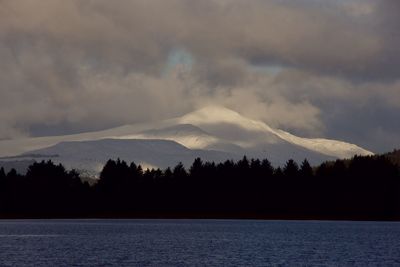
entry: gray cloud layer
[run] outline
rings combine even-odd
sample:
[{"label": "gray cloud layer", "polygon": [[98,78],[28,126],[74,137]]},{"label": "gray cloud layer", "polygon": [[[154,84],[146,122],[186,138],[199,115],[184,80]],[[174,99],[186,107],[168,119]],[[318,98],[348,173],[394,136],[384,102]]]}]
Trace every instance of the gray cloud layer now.
[{"label": "gray cloud layer", "polygon": [[45,134],[50,128],[71,131],[96,129],[133,122],[166,118],[178,115],[208,104],[218,104],[233,108],[251,117],[265,121],[273,126],[291,130],[303,135],[339,138],[358,143],[376,151],[383,151],[399,145],[400,125],[396,125],[400,108],[400,2],[395,0],[359,0],[341,1],[303,0],[298,1],[278,0],[269,1],[253,0],[211,0],[197,1],[185,0],[117,1],[51,0],[0,0],[0,139],[32,134]]}]

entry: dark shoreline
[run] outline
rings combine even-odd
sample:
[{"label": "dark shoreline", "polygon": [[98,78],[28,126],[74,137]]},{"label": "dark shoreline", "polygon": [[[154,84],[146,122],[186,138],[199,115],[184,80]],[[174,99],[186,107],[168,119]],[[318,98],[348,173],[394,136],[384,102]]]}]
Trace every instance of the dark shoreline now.
[{"label": "dark shoreline", "polygon": [[27,219],[31,218],[46,219],[64,218],[145,219],[236,219],[283,220],[388,221],[400,221],[400,169],[384,157],[355,157],[349,161],[337,161],[333,163],[325,163],[313,170],[306,160],[299,166],[291,159],[282,169],[273,167],[268,160],[249,160],[245,157],[238,162],[228,161],[217,165],[211,162],[204,163],[201,159],[196,159],[188,171],[180,163],[174,169],[143,171],[140,165],[130,164],[120,160],[109,160],[104,167],[98,182],[92,186],[83,182],[76,171],[66,171],[62,165],[56,165],[50,161],[33,164],[25,175],[18,175],[15,170],[5,174],[4,170],[0,169],[0,219]]}]

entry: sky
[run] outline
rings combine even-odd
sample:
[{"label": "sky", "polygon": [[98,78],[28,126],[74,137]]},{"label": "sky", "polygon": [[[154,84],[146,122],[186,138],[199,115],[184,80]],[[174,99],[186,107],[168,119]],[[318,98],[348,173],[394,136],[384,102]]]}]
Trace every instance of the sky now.
[{"label": "sky", "polygon": [[284,0],[114,0],[0,0],[0,139],[67,134],[103,129],[127,124],[172,118],[208,105],[221,105],[235,110],[246,116],[304,137],[321,137],[338,139],[354,143],[375,152],[385,152],[400,147],[400,15],[400,0],[298,0],[294,1]]}]

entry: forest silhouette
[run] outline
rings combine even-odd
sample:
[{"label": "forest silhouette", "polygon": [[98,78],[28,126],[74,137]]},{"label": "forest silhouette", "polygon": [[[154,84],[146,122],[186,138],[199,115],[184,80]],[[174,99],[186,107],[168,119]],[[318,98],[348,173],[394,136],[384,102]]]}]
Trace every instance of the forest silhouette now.
[{"label": "forest silhouette", "polygon": [[400,172],[398,166],[384,156],[356,156],[349,160],[338,160],[313,167],[305,160],[299,165],[293,160],[288,160],[283,167],[273,167],[267,159],[261,160],[244,157],[238,161],[228,160],[222,163],[204,162],[198,157],[187,170],[181,163],[172,168],[143,170],[141,166],[120,160],[109,160],[105,165],[96,184],[90,185],[82,180],[78,172],[74,170],[68,171],[61,165],[57,165],[50,161],[37,162],[32,164],[24,176],[12,170],[6,174],[4,169],[0,169],[0,218],[249,218],[272,219],[335,219],[358,220],[400,220]]}]

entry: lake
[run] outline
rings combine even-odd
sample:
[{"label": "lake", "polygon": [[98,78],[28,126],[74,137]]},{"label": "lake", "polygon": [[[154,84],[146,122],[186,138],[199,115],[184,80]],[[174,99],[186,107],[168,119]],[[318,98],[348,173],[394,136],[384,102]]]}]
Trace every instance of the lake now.
[{"label": "lake", "polygon": [[400,266],[400,222],[355,222],[309,221],[215,220],[1,220],[0,225],[0,266],[288,266],[355,266],[373,266],[377,265],[390,266]]}]

